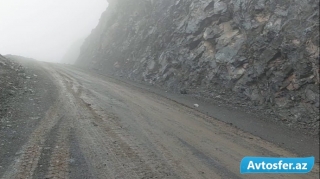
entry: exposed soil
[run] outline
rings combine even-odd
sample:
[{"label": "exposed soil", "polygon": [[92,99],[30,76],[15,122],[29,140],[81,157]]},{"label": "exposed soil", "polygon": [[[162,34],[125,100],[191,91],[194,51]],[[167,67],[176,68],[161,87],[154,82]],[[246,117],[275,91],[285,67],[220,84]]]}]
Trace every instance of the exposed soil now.
[{"label": "exposed soil", "polygon": [[57,92],[56,85],[52,83],[50,76],[43,68],[39,68],[39,65],[33,61],[20,61],[18,62],[5,59],[7,66],[0,66],[0,86],[1,90],[0,97],[0,157],[0,178],[17,156],[21,155],[22,147],[28,140],[30,135],[37,127],[40,121],[42,121],[49,107],[54,103]]},{"label": "exposed soil", "polygon": [[[7,102],[20,111],[16,111],[17,117],[9,118],[21,126],[22,120],[26,123],[20,128],[11,128],[1,131],[1,141],[4,141],[5,147],[1,147],[1,164],[0,177],[5,179],[22,178],[148,178],[274,178],[270,175],[239,175],[239,163],[244,156],[272,156],[277,157],[284,156],[288,157],[312,155],[318,156],[312,148],[318,146],[308,140],[299,141],[303,134],[290,141],[291,133],[286,130],[279,131],[273,124],[269,124],[271,128],[265,131],[259,129],[266,127],[258,120],[252,120],[245,114],[214,106],[185,96],[168,93],[142,85],[127,82],[75,68],[76,67],[28,61],[23,62],[23,66],[28,67],[26,74],[35,74],[38,78],[32,78],[30,85],[36,93],[22,96],[19,104],[12,102]],[[313,171],[306,175],[277,175],[277,178],[316,178],[319,173],[319,165],[316,164]],[[256,134],[252,134],[235,121],[233,125],[222,121],[227,120],[234,120],[235,116],[244,121],[249,120],[244,124],[250,128],[256,128]],[[275,140],[284,142],[283,147],[276,142],[259,137],[259,135],[271,135],[270,131],[276,136]],[[13,136],[20,140],[13,140],[8,137],[10,132],[15,131]],[[36,122],[29,120],[31,114],[37,114],[38,119],[33,118]],[[192,107],[195,102],[199,104],[198,108]],[[225,116],[218,119],[211,116]],[[39,98],[38,102],[29,99]],[[291,150],[290,145],[298,150]]]}]

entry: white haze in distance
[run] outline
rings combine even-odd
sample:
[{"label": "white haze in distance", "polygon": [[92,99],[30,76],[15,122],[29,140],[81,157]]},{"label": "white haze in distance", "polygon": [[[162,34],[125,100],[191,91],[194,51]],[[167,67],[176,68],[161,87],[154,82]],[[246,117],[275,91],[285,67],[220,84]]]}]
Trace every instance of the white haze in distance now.
[{"label": "white haze in distance", "polygon": [[42,61],[59,62],[62,58],[71,44],[80,39],[87,37],[90,33],[98,24],[102,12],[106,10],[108,4],[106,0],[0,0],[0,54],[4,55],[9,54],[18,55],[36,59]]}]

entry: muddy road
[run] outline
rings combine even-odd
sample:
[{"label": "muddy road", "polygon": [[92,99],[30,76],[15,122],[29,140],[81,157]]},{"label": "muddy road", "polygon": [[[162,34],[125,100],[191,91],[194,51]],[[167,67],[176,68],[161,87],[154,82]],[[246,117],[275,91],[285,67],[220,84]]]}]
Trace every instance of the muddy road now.
[{"label": "muddy road", "polygon": [[293,157],[297,154],[265,140],[201,113],[196,110],[148,91],[111,78],[87,73],[73,67],[44,63],[39,63],[39,68],[43,68],[57,88],[57,94],[55,100],[14,156],[12,161],[5,166],[5,170],[0,174],[0,178],[8,179],[23,178],[70,178],[74,179],[97,178],[105,179],[110,178],[173,178],[258,178],[318,178],[319,169],[318,165],[314,168],[313,172],[306,175],[240,175],[239,170],[239,163],[244,156],[276,156]]}]

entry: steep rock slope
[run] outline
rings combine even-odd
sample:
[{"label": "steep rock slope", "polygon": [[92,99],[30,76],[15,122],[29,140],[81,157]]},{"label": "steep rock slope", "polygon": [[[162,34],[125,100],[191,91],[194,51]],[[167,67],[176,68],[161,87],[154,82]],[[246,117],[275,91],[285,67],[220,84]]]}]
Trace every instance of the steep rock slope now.
[{"label": "steep rock slope", "polygon": [[176,91],[186,91],[215,100],[223,99],[235,105],[246,105],[274,115],[276,119],[294,127],[305,128],[312,134],[319,134],[319,128],[319,0],[164,0],[160,1],[150,0],[109,0],[109,7],[102,15],[99,25],[94,29],[83,45],[76,64],[103,72],[122,75],[131,79],[143,81]]}]

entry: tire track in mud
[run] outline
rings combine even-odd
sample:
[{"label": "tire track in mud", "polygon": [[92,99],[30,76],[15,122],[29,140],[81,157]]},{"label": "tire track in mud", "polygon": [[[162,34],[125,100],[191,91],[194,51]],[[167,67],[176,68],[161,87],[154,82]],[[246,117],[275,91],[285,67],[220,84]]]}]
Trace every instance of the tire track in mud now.
[{"label": "tire track in mud", "polygon": [[[18,155],[14,162],[8,169],[2,178],[7,179],[18,179],[41,178],[68,178],[69,169],[68,171],[69,161],[69,137],[70,119],[63,115],[68,113],[64,108],[68,105],[65,101],[65,98],[62,87],[57,101],[48,111],[44,119],[40,123],[39,125],[31,135],[26,143],[17,154]],[[58,80],[58,84],[61,85],[61,81]],[[47,148],[49,144],[50,148]],[[53,144],[54,148],[51,148]]]},{"label": "tire track in mud", "polygon": [[[134,156],[138,156],[133,158],[137,160],[136,163],[131,161],[133,167],[139,170],[141,167],[143,170],[144,166],[136,166],[139,160],[144,162],[147,166],[148,170],[151,170],[157,177],[162,178],[182,178],[177,175],[173,169],[171,161],[168,164],[168,158],[164,158],[161,151],[154,145],[153,141],[148,138],[148,134],[144,133],[142,134],[146,136],[128,134],[128,133],[121,123],[119,118],[115,114],[114,112],[110,113],[109,111],[113,111],[113,107],[107,109],[108,113],[104,114],[106,111],[102,104],[99,103],[95,100],[99,100],[100,95],[93,91],[89,91],[85,93],[91,97],[83,97],[87,103],[94,103],[91,101],[93,98],[97,98],[93,101],[97,102],[89,107],[94,109],[100,116],[108,116],[108,118],[103,120],[103,124],[101,125],[113,126],[112,131],[116,134],[118,138],[123,141],[126,145],[123,149],[130,148],[127,152],[131,153],[130,151],[134,152]],[[105,100],[101,95],[101,99],[104,99],[103,101],[111,101],[106,99]],[[138,139],[138,141],[136,137],[141,137],[145,140]],[[121,107],[117,105],[123,105],[118,103],[115,108]],[[131,116],[134,118],[137,116]],[[111,137],[114,134],[110,134]],[[119,145],[122,143],[118,143]]]},{"label": "tire track in mud", "polygon": [[[75,179],[95,179],[97,178],[93,176],[92,171],[89,170],[89,167],[84,156],[84,155],[80,149],[79,140],[76,135],[75,133],[75,129],[73,127],[70,132],[70,137],[69,135],[70,143],[70,160],[69,171],[70,169],[69,177]],[[77,172],[72,172],[75,171]]]},{"label": "tire track in mud", "polygon": [[[148,169],[157,173],[156,176],[162,176],[159,178],[181,178],[175,174],[174,170],[172,170],[172,164],[176,161],[171,161],[172,157],[166,157],[166,162],[162,161],[160,156],[160,159],[158,154],[163,155],[158,151],[156,152],[149,147],[143,145],[135,146],[136,142],[129,139],[133,136],[125,136],[123,132],[120,128],[116,128],[112,130],[117,134],[117,136],[123,139],[127,145],[131,147],[134,152],[139,156],[140,160],[144,161],[147,165]],[[107,116],[107,119],[102,119],[103,124],[107,124],[107,126],[119,127],[122,124],[119,124],[119,119],[117,119],[117,116],[110,112],[110,107],[107,111],[107,114],[105,108],[104,110],[105,105],[99,106],[99,101],[103,102],[104,101],[109,101],[106,96],[101,96],[95,92],[91,91],[85,91],[86,95],[85,96],[79,97],[86,105],[91,110],[98,114],[97,119],[102,117],[100,116]],[[130,95],[130,97],[134,98],[134,96],[129,94],[125,93],[121,90],[112,84],[106,86],[107,89],[111,85],[111,88],[119,89],[119,94],[121,97],[121,94]],[[136,114],[140,114],[141,111],[132,111]],[[151,175],[145,178],[152,178],[153,176]],[[93,102],[93,98],[97,98]],[[99,124],[98,120],[95,124]],[[139,169],[144,167],[139,166]],[[181,176],[185,174],[180,173]],[[100,96],[102,98],[99,100]],[[123,105],[122,103],[118,105]],[[139,106],[141,109],[143,107]],[[133,144],[134,145],[130,145],[130,143]],[[111,148],[118,147],[116,146]],[[108,91],[113,89],[109,89]],[[134,118],[138,116],[132,117]],[[143,116],[137,117],[139,118]],[[184,169],[178,170],[180,171]]]},{"label": "tire track in mud", "polygon": [[70,150],[69,142],[70,130],[69,121],[63,121],[63,123],[60,128],[58,133],[57,142],[53,150],[48,170],[48,175],[47,173],[46,179],[65,179],[69,178],[69,167],[70,155],[69,148]]},{"label": "tire track in mud", "polygon": [[62,117],[54,127],[53,127],[48,135],[43,147],[43,151],[41,154],[40,159],[38,163],[38,165],[34,173],[33,178],[45,178],[46,175],[48,171],[50,162],[50,158],[53,152],[53,150],[55,146],[58,134],[58,130],[61,124],[62,119]]},{"label": "tire track in mud", "polygon": [[[134,172],[138,174],[137,178],[151,178],[155,177],[162,178],[180,178],[169,168],[167,163],[163,161],[158,157],[154,151],[150,151],[149,148],[137,147],[132,140],[133,136],[129,136],[128,134],[124,134],[124,129],[122,129],[121,125],[117,116],[109,111],[104,115],[105,111],[101,109],[98,110],[99,107],[95,104],[93,105],[87,105],[90,109],[99,115],[102,120],[96,120],[95,124],[102,127],[111,140],[105,145],[111,146],[110,149],[115,155],[121,157],[122,159],[128,161],[120,161],[126,165],[124,165],[131,173]],[[85,104],[89,104],[92,102],[87,102],[83,99],[82,99]],[[101,116],[108,116],[104,120]],[[114,142],[111,141],[114,140]]]},{"label": "tire track in mud", "polygon": [[3,176],[4,179],[27,179],[32,178],[34,172],[38,165],[39,160],[41,155],[46,138],[46,136],[50,133],[51,129],[55,126],[58,121],[57,111],[58,107],[57,103],[52,107],[50,108],[44,120],[42,120],[40,124],[37,128],[31,135],[28,141],[22,148],[19,153],[20,155],[16,158],[15,162],[11,165],[7,171]]},{"label": "tire track in mud", "polygon": [[230,171],[227,167],[223,166],[219,160],[215,158],[212,158],[204,154],[204,153],[197,149],[196,148],[185,141],[179,138],[178,139],[179,141],[188,148],[192,151],[193,155],[194,155],[201,160],[210,167],[211,167],[223,178],[229,178],[236,179],[240,179],[240,177],[234,173]]},{"label": "tire track in mud", "polygon": [[[149,151],[138,151],[138,149],[129,144],[128,136],[123,136],[123,129],[121,129],[120,124],[115,121],[120,121],[115,114],[109,111],[99,110],[104,112],[100,114],[97,109],[95,109],[93,102],[88,102],[88,98],[85,98],[82,92],[82,86],[79,82],[66,74],[58,73],[65,78],[65,83],[69,91],[73,94],[79,105],[88,110],[89,114],[90,126],[83,126],[87,121],[83,121],[83,125],[76,127],[76,129],[82,131],[81,134],[86,134],[86,136],[80,137],[80,144],[86,141],[91,140],[97,141],[97,143],[103,144],[99,147],[94,148],[83,147],[82,150],[86,151],[86,153],[93,152],[97,154],[99,153],[101,149],[105,148],[108,156],[103,164],[99,164],[91,162],[92,168],[100,171],[95,171],[101,176],[105,175],[114,178],[171,178],[177,178],[178,176],[170,172],[170,168],[164,167],[166,165],[158,160],[155,154]],[[108,168],[106,173],[100,173],[102,168]],[[83,112],[80,116],[86,116]],[[87,137],[91,139],[82,140]],[[78,85],[75,87],[70,85]],[[81,89],[76,91],[73,89]],[[90,93],[90,91],[86,91],[86,93]],[[89,128],[96,128],[92,130]]]},{"label": "tire track in mud", "polygon": [[[87,103],[82,99],[80,98],[81,92],[81,86],[77,83],[78,87],[74,87],[76,80],[73,79],[67,75],[60,72],[58,72],[64,79],[64,83],[68,91],[73,95],[75,102],[81,110],[78,109],[78,124],[83,124],[75,127],[77,135],[79,139],[80,146],[82,149],[83,153],[89,162],[90,167],[94,174],[99,178],[101,177],[106,178],[133,178],[133,176],[128,174],[127,170],[124,166],[125,162],[121,162],[117,155],[120,155],[118,148],[118,153],[114,153],[114,152],[110,146],[111,144],[115,144],[115,140],[111,140],[109,135],[104,131],[97,127],[102,125],[96,124],[101,122],[101,117],[91,108],[91,104]],[[112,165],[106,164],[111,160]],[[108,127],[106,131],[111,131]],[[91,146],[87,144],[91,142]],[[100,159],[96,157],[100,155]],[[78,88],[78,91],[73,89]],[[102,153],[105,156],[101,156]],[[91,159],[94,156],[94,160]],[[93,153],[93,155],[89,155]],[[107,141],[105,140],[110,139]],[[106,170],[107,172],[103,171]]]}]

